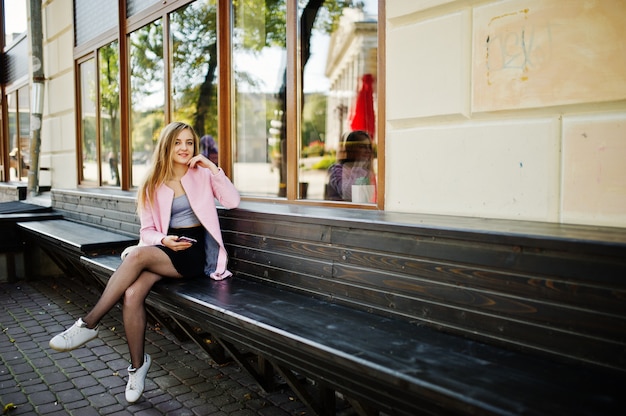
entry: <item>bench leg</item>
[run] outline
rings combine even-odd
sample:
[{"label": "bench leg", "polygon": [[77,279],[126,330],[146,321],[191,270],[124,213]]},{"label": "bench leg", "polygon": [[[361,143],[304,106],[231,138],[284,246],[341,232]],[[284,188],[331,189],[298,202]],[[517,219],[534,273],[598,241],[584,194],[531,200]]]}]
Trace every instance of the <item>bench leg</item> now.
[{"label": "bench leg", "polygon": [[264,361],[259,361],[259,368],[257,368],[250,362],[249,357],[242,353],[232,344],[220,338],[216,338],[216,339],[241,368],[248,372],[262,389],[267,392],[274,390],[275,384],[273,378],[273,370],[270,375],[269,369]]},{"label": "bench leg", "polygon": [[311,411],[315,416],[331,416],[336,414],[336,399],[335,390],[328,388],[326,384],[321,382],[317,383],[319,396],[319,400],[316,400],[309,392],[303,384],[291,370],[274,363],[274,366],[287,383],[298,397]]},{"label": "bench leg", "polygon": [[354,411],[360,416],[377,416],[381,413],[374,408],[370,406],[365,405],[357,400],[347,397],[345,398],[350,404]]},{"label": "bench leg", "polygon": [[225,364],[231,361],[227,358],[224,348],[219,343],[214,341],[208,333],[197,333],[191,325],[172,316],[170,317],[185,334],[190,339],[203,350],[218,364]]},{"label": "bench leg", "polygon": [[[155,308],[150,306],[151,305],[146,305],[146,311],[152,320],[152,321],[162,323],[179,341],[183,342],[188,341],[191,337],[187,331],[182,327],[181,323],[174,318],[169,316],[160,314]],[[170,323],[174,320],[174,324]]]}]

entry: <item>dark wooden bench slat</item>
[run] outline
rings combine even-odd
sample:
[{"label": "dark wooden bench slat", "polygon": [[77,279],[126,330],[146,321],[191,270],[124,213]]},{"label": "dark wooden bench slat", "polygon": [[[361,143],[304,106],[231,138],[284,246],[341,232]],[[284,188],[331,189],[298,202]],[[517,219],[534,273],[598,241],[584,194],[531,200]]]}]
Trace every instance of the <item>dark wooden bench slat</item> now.
[{"label": "dark wooden bench slat", "polygon": [[89,253],[98,252],[104,250],[122,250],[129,245],[136,244],[139,239],[104,230],[91,226],[67,220],[58,220],[38,221],[18,223],[19,227],[26,232],[45,240],[52,244],[58,244],[68,249],[76,251],[79,255]]},{"label": "dark wooden bench slat", "polygon": [[21,213],[28,213],[26,212],[34,213],[51,212],[52,210],[51,206],[46,206],[28,203],[20,201],[9,201],[0,203],[0,215],[8,214]]},{"label": "dark wooden bench slat", "polygon": [[8,250],[12,250],[22,247],[23,242],[19,235],[18,222],[37,221],[62,218],[60,214],[49,212],[27,212],[25,213],[18,213],[0,214],[0,252]]},{"label": "dark wooden bench slat", "polygon": [[[361,212],[354,221],[346,214],[336,218],[325,209],[328,215],[317,217],[306,207],[291,207],[259,212],[256,202],[252,211],[237,210],[221,212],[224,238],[234,271],[247,277],[385,315],[418,321],[437,329],[513,349],[626,371],[626,270],[626,234],[621,230],[587,227],[499,221],[487,224],[483,231],[477,227],[482,221],[452,219],[450,223],[441,218]],[[297,233],[299,224],[307,231]]]}]

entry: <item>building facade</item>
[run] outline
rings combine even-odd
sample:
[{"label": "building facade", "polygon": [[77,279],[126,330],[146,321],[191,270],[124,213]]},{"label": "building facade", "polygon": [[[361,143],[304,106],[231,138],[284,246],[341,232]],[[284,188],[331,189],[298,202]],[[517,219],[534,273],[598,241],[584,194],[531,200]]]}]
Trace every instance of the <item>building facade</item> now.
[{"label": "building facade", "polygon": [[[48,0],[41,3],[45,81],[40,166],[47,168],[40,181],[55,188],[94,188],[135,192],[161,127],[171,120],[186,120],[202,135],[212,135],[218,144],[220,166],[229,174],[246,199],[404,212],[626,227],[626,19],[626,2],[619,0],[383,0],[364,2],[327,1],[322,9],[313,9],[312,2],[241,0],[154,1],[148,0]],[[340,112],[333,100],[357,97],[361,77],[368,72],[374,76],[376,199],[365,202],[325,201],[326,168],[334,161],[339,123],[347,131],[356,104],[348,99]],[[7,183],[26,181],[30,154],[29,144],[32,58],[28,33],[7,32],[8,0],[2,1],[5,18],[2,59],[2,180]],[[367,51],[337,50],[336,37],[345,32],[340,16],[368,16],[360,22]],[[349,78],[338,70],[342,62],[352,62]],[[371,43],[372,14],[376,20],[376,46]]]}]

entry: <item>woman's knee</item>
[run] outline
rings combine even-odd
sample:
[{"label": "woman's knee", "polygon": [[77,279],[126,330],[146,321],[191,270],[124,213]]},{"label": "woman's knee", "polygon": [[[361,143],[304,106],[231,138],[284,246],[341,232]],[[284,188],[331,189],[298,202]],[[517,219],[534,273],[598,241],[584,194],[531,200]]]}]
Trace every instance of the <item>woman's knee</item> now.
[{"label": "woman's knee", "polygon": [[138,277],[136,281],[125,290],[124,295],[124,305],[128,304],[130,306],[143,306],[144,303],[154,283],[160,279],[160,276],[150,272],[144,271]]},{"label": "woman's knee", "polygon": [[143,291],[140,291],[133,285],[125,290],[123,300],[124,307],[133,308],[139,307],[143,307],[144,302],[146,297],[143,293]]},{"label": "woman's knee", "polygon": [[124,258],[124,262],[128,262],[130,263],[142,265],[146,263],[149,259],[151,250],[147,247],[139,246],[134,249],[128,253],[126,257]]}]

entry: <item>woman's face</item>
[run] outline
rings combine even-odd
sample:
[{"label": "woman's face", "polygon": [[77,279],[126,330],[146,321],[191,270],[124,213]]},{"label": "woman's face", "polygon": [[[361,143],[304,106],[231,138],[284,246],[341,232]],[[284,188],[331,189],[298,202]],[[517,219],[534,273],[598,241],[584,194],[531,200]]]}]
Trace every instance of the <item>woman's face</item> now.
[{"label": "woman's face", "polygon": [[363,161],[371,159],[372,155],[372,149],[371,142],[367,139],[360,141],[350,142],[346,144],[346,149],[348,153],[347,160]]},{"label": "woman's face", "polygon": [[355,145],[355,159],[360,160],[367,160],[371,158],[372,156],[372,148],[370,143],[362,142],[360,142]]},{"label": "woman's face", "polygon": [[195,144],[193,135],[189,129],[183,129],[178,135],[175,140],[172,152],[172,158],[174,163],[186,165],[188,164],[190,160],[194,155]]}]

